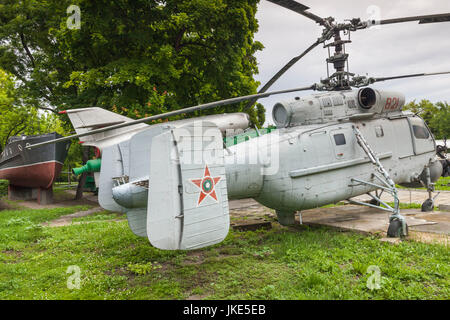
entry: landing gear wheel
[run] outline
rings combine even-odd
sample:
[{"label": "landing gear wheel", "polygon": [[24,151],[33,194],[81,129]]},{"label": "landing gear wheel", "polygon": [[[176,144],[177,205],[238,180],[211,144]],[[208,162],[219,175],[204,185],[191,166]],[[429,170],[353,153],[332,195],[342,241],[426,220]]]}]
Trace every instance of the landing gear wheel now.
[{"label": "landing gear wheel", "polygon": [[421,209],[422,212],[429,212],[433,211],[434,207],[434,203],[432,199],[428,199],[423,202]]},{"label": "landing gear wheel", "polygon": [[374,199],[371,199],[369,203],[369,204],[377,206],[380,206],[380,202]]},{"label": "landing gear wheel", "polygon": [[[404,236],[403,233],[402,223],[399,219],[395,219],[390,222],[389,227],[387,233],[388,237],[395,238],[400,238]],[[406,224],[406,235],[408,235],[408,227]]]}]

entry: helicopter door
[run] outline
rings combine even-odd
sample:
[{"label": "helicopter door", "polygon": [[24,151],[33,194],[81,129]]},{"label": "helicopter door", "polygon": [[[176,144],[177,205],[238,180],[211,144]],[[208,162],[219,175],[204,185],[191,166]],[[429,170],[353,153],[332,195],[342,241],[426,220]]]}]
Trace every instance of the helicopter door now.
[{"label": "helicopter door", "polygon": [[352,131],[348,128],[339,128],[341,129],[331,130],[330,133],[330,137],[334,148],[335,158],[341,160],[345,160],[350,159],[353,157],[351,145],[354,143],[353,138]]},{"label": "helicopter door", "polygon": [[316,131],[311,133],[310,136],[309,142],[312,150],[314,150],[314,160],[310,159],[311,162],[310,165],[314,165],[316,166],[328,164],[330,160],[330,143],[326,129],[321,131]]},{"label": "helicopter door", "polygon": [[393,129],[394,135],[394,140],[391,147],[396,150],[400,159],[415,155],[414,154],[413,143],[413,139],[411,135],[411,129],[410,131],[408,120],[405,118],[398,119],[394,119],[390,120]]},{"label": "helicopter door", "polygon": [[435,149],[435,147],[432,135],[429,130],[425,123],[421,118],[417,117],[409,117],[408,120],[410,127],[411,132],[413,136],[413,144],[414,154],[417,155],[429,152],[433,152]]}]

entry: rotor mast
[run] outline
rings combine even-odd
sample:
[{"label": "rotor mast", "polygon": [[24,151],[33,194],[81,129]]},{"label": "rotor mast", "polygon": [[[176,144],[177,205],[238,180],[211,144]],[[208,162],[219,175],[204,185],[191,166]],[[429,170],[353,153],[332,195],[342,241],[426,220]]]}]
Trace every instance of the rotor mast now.
[{"label": "rotor mast", "polygon": [[330,43],[324,45],[324,48],[334,47],[334,55],[330,55],[330,50],[327,51],[329,56],[326,60],[327,66],[327,72],[329,69],[327,64],[332,64],[335,70],[335,72],[330,76],[328,71],[327,74],[327,78],[321,82],[328,85],[333,84],[334,90],[345,90],[350,89],[349,81],[349,77],[355,74],[350,73],[348,69],[348,62],[349,54],[345,50],[345,46],[347,43],[351,43],[351,40],[343,40],[341,37],[341,30],[337,29],[339,30],[334,31],[334,41]]}]

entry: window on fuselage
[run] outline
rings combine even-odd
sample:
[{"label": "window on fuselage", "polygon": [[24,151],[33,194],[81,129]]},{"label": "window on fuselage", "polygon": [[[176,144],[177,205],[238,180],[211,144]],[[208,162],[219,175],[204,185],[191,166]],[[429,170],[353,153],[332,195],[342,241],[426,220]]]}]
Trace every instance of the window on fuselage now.
[{"label": "window on fuselage", "polygon": [[335,142],[337,146],[341,145],[345,145],[346,143],[345,135],[343,134],[335,134],[334,137]]},{"label": "window on fuselage", "polygon": [[424,126],[418,125],[412,125],[415,138],[420,139],[428,139],[430,136],[429,132]]},{"label": "window on fuselage", "polygon": [[378,137],[379,138],[384,136],[384,132],[382,126],[376,126],[375,129],[376,137]]}]

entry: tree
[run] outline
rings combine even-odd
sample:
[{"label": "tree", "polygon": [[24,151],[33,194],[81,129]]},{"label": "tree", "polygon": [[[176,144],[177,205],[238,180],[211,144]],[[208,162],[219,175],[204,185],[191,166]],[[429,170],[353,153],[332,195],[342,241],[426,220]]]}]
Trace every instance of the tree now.
[{"label": "tree", "polygon": [[431,120],[436,114],[437,113],[439,108],[431,102],[429,100],[423,99],[417,104],[415,100],[414,100],[406,105],[403,109],[406,110],[410,110],[411,112],[419,114],[427,123],[428,124],[430,124]]},{"label": "tree", "polygon": [[[59,117],[54,114],[47,111],[41,111],[31,106],[24,106],[20,104],[20,100],[17,98],[15,86],[16,86],[14,77],[0,69],[0,152],[2,152],[10,137],[21,134],[27,135],[42,134],[52,132],[56,132],[60,134],[70,131],[69,125],[62,122]],[[81,154],[81,145],[72,143],[62,171],[66,172],[71,168],[78,166],[82,163]]]},{"label": "tree", "polygon": [[434,104],[428,100],[423,99],[418,104],[414,101],[407,104],[403,109],[413,111],[411,112],[417,113],[423,118],[429,127],[436,139],[450,138],[450,105],[446,102],[438,102]]},{"label": "tree", "polygon": [[[136,118],[217,100],[255,93],[258,85],[253,76],[257,71],[257,64],[254,53],[264,47],[253,39],[258,26],[255,16],[258,0],[180,0],[176,1],[136,0],[95,1],[85,0],[70,1],[52,0],[45,1],[29,0],[25,1],[1,0],[0,19],[0,67],[15,75],[19,80],[18,93],[24,104],[30,104],[55,112],[62,109],[98,106]],[[81,29],[69,29],[67,23],[69,16],[66,11],[71,3],[79,6],[81,13]],[[264,107],[260,103],[248,112],[255,124],[263,124]],[[241,111],[245,103],[226,108],[222,107],[204,113]]]},{"label": "tree", "polygon": [[29,106],[21,106],[16,95],[15,82],[13,77],[0,69],[0,152],[3,150],[9,138],[19,134],[25,134],[29,135],[39,133],[54,131],[61,133],[65,131],[59,119],[52,115],[43,113],[39,113],[36,109]]},{"label": "tree", "polygon": [[450,105],[446,102],[439,102],[435,104],[438,108],[438,111],[435,115],[430,122],[431,125],[434,129],[434,133],[437,139],[450,138]]}]

